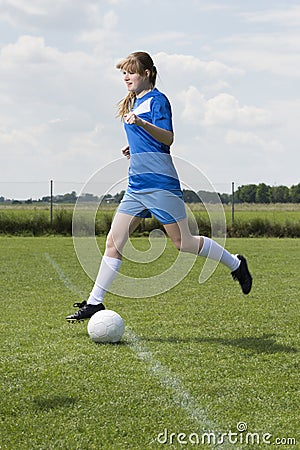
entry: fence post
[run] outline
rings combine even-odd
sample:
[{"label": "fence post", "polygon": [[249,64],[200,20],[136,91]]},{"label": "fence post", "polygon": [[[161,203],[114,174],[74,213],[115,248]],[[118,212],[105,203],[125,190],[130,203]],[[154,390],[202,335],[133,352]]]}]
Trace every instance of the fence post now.
[{"label": "fence post", "polygon": [[231,223],[232,221],[232,226],[234,226],[234,209],[235,205],[234,192],[235,187],[234,186],[234,182],[232,182],[232,203],[231,201],[232,207],[232,218]]},{"label": "fence post", "polygon": [[50,180],[50,223],[52,227],[53,219],[53,180]]}]

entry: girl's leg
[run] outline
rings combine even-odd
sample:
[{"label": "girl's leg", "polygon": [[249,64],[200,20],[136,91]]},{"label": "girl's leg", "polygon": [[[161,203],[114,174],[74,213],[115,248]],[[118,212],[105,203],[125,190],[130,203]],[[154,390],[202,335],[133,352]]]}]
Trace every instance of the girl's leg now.
[{"label": "girl's leg", "polygon": [[106,247],[104,255],[112,258],[122,259],[122,252],[125,245],[129,237],[141,222],[141,218],[127,214],[123,213],[117,212],[114,217],[111,226],[111,228],[107,236]]},{"label": "girl's leg", "polygon": [[191,253],[210,258],[216,261],[219,261],[228,267],[231,271],[234,280],[238,281],[244,294],[249,294],[252,287],[252,277],[249,271],[246,258],[241,255],[233,255],[226,250],[216,242],[208,237],[191,235],[188,225],[187,218],[179,222],[165,225],[164,226],[168,234],[177,248],[182,251]]},{"label": "girl's leg", "polygon": [[120,269],[123,248],[129,236],[139,224],[141,219],[137,217],[117,212],[113,220],[110,232],[107,237],[105,254],[102,259],[96,281],[88,299],[87,302],[73,304],[81,309],[75,313],[66,317],[69,322],[76,322],[90,318],[94,314],[98,311],[105,309],[104,305],[102,303],[107,290],[119,271]]},{"label": "girl's leg", "polygon": [[178,250],[185,252],[192,253],[201,256],[208,257],[214,260],[219,261],[224,264],[233,272],[238,268],[241,262],[236,255],[233,255],[226,250],[215,241],[209,238],[202,236],[193,236],[190,232],[187,219],[183,219],[182,221],[164,225],[165,228],[169,236]]},{"label": "girl's leg", "polygon": [[131,216],[127,214],[117,212],[113,220],[110,231],[107,237],[105,253],[102,259],[96,281],[88,299],[87,304],[96,305],[103,302],[107,290],[120,269],[122,260],[122,251],[130,235],[135,229],[141,221],[140,217]]}]

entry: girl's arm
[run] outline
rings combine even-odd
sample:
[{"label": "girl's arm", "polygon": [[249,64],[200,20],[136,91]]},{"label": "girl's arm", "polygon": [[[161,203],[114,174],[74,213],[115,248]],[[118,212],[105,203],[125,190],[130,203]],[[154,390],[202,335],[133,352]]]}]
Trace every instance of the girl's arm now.
[{"label": "girl's arm", "polygon": [[126,123],[129,124],[134,124],[143,128],[153,137],[160,142],[168,146],[172,144],[174,139],[174,135],[172,131],[166,130],[150,123],[142,119],[138,116],[136,115],[132,112],[129,112],[124,118]]}]

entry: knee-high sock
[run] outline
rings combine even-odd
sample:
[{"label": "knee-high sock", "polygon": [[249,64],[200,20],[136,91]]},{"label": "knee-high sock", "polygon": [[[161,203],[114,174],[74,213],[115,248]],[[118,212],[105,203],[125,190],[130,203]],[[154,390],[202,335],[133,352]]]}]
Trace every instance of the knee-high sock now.
[{"label": "knee-high sock", "polygon": [[106,292],[119,271],[121,266],[122,261],[120,259],[108,257],[109,256],[103,256],[100,266],[98,274],[93,288],[86,303],[95,305],[103,302]]},{"label": "knee-high sock", "polygon": [[230,253],[215,241],[207,237],[201,236],[204,240],[203,246],[199,253],[199,256],[207,257],[214,260],[219,261],[228,267],[232,271],[236,270],[240,266],[240,261],[237,256]]}]

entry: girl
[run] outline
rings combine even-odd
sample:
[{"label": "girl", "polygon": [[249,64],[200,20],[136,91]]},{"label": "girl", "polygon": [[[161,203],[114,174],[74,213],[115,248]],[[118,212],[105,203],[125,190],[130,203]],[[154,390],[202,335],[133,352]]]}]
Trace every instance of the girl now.
[{"label": "girl", "polygon": [[157,71],[150,55],[144,52],[134,52],[117,64],[117,68],[122,70],[125,82],[129,93],[119,104],[118,115],[123,121],[127,137],[128,143],[122,150],[123,155],[130,159],[128,187],[115,215],[107,238],[105,251],[95,284],[87,301],[74,304],[79,310],[66,318],[70,323],[90,318],[96,312],[105,308],[103,302],[105,294],[120,269],[122,258],[122,250],[129,236],[139,224],[142,218],[149,217],[153,214],[163,225],[167,233],[178,250],[214,259],[223,263],[230,269],[234,279],[239,281],[243,294],[249,294],[252,286],[252,277],[248,269],[246,258],[240,255],[233,255],[208,237],[191,235],[189,228],[179,180],[170,155],[170,147],[173,142],[172,116],[170,104],[166,96],[155,87]]}]

